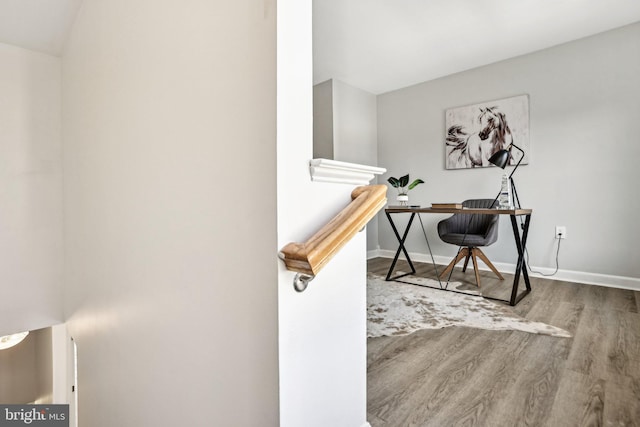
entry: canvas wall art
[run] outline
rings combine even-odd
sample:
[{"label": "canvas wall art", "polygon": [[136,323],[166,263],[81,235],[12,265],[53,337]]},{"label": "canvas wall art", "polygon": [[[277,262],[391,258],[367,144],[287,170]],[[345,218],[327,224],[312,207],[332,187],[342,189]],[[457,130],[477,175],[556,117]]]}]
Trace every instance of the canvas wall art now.
[{"label": "canvas wall art", "polygon": [[[459,169],[491,166],[488,160],[494,153],[501,149],[506,148],[512,143],[521,148],[525,152],[522,164],[528,164],[529,142],[529,95],[521,95],[513,97],[461,107],[446,110],[445,121],[446,130],[445,149],[445,163],[446,169]],[[515,165],[522,154],[517,150],[513,148],[510,164]]]}]

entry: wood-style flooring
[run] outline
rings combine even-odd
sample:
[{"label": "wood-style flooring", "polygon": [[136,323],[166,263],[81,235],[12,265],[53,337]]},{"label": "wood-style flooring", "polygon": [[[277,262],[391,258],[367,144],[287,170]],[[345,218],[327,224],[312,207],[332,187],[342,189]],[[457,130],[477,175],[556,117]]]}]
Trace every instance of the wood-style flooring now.
[{"label": "wood-style flooring", "polygon": [[[526,318],[551,324],[569,331],[574,338],[559,338],[516,331],[492,331],[460,327],[419,331],[407,336],[368,339],[368,421],[374,427],[437,426],[509,426],[640,426],[640,292],[543,279],[531,278],[532,292],[513,308],[516,313]],[[493,273],[481,271],[482,290],[503,298],[509,295],[513,277],[507,274],[503,283]],[[369,261],[368,271],[384,276],[392,260],[378,258]],[[471,266],[464,274],[457,268],[451,278],[475,286],[475,277]],[[432,265],[416,263],[418,274],[435,278]]]}]

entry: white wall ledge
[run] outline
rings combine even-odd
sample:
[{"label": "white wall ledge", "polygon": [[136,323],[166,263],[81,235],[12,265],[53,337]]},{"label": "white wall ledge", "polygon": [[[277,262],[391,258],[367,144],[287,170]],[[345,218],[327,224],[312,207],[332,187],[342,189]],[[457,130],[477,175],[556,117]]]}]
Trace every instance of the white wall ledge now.
[{"label": "white wall ledge", "polygon": [[310,168],[311,180],[315,182],[343,183],[348,184],[363,185],[367,185],[374,179],[376,175],[380,175],[386,172],[385,168],[338,161],[326,159],[312,159],[310,162]]}]

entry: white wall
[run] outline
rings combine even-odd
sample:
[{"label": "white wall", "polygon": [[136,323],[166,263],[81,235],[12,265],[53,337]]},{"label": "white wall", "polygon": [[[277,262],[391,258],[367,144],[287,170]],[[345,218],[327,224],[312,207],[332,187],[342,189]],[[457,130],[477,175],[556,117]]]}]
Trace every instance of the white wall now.
[{"label": "white wall", "polygon": [[313,152],[314,158],[323,158],[346,162],[373,166],[377,166],[377,100],[375,95],[340,81],[333,79],[313,86]]},{"label": "white wall", "polygon": [[65,311],[70,332],[78,346],[79,425],[84,426],[278,426],[277,246],[276,241],[276,10],[274,1],[245,0],[201,1],[141,0],[83,1],[63,55],[63,101],[65,212]]},{"label": "white wall", "polygon": [[0,335],[45,327],[62,321],[61,298],[62,252],[62,202],[60,96],[60,59],[51,56],[0,43],[0,273],[2,293],[0,300]]},{"label": "white wall", "polygon": [[377,114],[376,95],[334,79],[333,84],[334,130],[334,160],[377,166]]},{"label": "white wall", "polygon": [[[502,170],[496,168],[444,171],[444,114],[446,109],[525,93],[530,95],[531,164],[519,168],[514,177],[523,206],[534,208],[528,245],[531,266],[555,267],[554,225],[566,225],[568,238],[562,241],[560,269],[640,279],[640,266],[633,257],[640,232],[640,224],[635,217],[640,204],[636,183],[640,178],[638,132],[640,107],[640,23],[612,31],[538,52],[381,95],[378,99],[379,164],[392,175],[408,172],[427,181],[412,191],[412,200],[427,205],[433,202],[453,202],[476,197],[495,197],[499,189]],[[509,221],[503,220],[500,232],[503,238],[485,251],[491,260],[514,264],[516,258]],[[440,217],[426,215],[434,253],[452,257],[456,248],[440,243],[434,227]],[[396,249],[397,243],[385,218],[380,221],[380,243],[383,249]],[[409,238],[409,250],[428,253],[420,233],[416,232]]]},{"label": "white wall", "polygon": [[39,404],[46,404],[53,403],[53,384],[54,378],[53,365],[52,328],[48,327],[33,332],[29,334],[35,339],[35,372],[37,379],[37,392],[35,402]]},{"label": "white wall", "polygon": [[[364,233],[360,233],[324,268],[303,293],[295,292],[292,285],[294,274],[280,265],[279,277],[280,371],[280,414],[282,427],[359,427],[366,424],[366,241]],[[309,161],[312,155],[312,85],[311,0],[280,0],[278,6],[278,243],[280,248],[290,242],[303,242],[349,203],[352,185],[311,183],[309,173]]]},{"label": "white wall", "polygon": [[333,80],[326,81],[313,86],[313,158],[334,159],[334,125],[333,90]]},{"label": "white wall", "polygon": [[72,396],[73,370],[69,367],[73,366],[73,354],[68,350],[71,346],[66,325],[64,324],[51,326],[52,379],[52,403],[57,404],[69,403],[73,400]]}]

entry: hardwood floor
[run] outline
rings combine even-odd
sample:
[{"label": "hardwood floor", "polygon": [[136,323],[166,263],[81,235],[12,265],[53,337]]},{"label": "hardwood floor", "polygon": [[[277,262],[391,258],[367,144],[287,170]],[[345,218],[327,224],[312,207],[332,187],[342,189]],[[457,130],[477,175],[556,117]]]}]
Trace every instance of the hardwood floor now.
[{"label": "hardwood floor", "polygon": [[[516,331],[492,331],[459,327],[419,331],[407,336],[368,339],[368,420],[373,427],[445,426],[640,426],[640,292],[532,278],[532,292],[513,308],[518,315],[567,329],[574,338],[559,338]],[[509,294],[513,277],[507,274],[502,282],[491,272],[481,271],[482,291],[503,298]],[[378,258],[369,261],[368,271],[385,276],[391,260]],[[474,272],[470,267],[465,274],[456,268],[451,279],[475,286]],[[419,275],[436,278],[432,265],[415,264]],[[408,266],[400,264],[398,268],[408,270]]]}]

